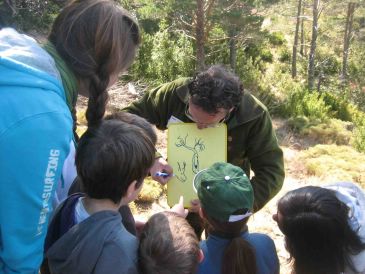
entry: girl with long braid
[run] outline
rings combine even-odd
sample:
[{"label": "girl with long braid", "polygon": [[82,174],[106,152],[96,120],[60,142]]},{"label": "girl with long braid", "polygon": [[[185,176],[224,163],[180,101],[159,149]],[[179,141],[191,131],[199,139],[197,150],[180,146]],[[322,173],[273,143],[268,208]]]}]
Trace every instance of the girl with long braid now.
[{"label": "girl with long braid", "polygon": [[126,70],[134,59],[136,50],[140,42],[140,35],[138,25],[128,13],[110,0],[76,0],[66,5],[54,22],[47,42],[40,46],[35,40],[12,29],[1,29],[0,34],[0,106],[2,113],[0,120],[0,237],[0,273],[37,273],[42,259],[44,238],[47,230],[48,219],[52,211],[52,202],[57,184],[67,189],[70,182],[65,181],[62,172],[69,164],[73,165],[73,156],[66,157],[74,152],[74,131],[76,123],[76,113],[75,106],[78,93],[89,97],[88,108],[86,112],[89,127],[98,125],[104,114],[107,100],[107,88],[117,80],[118,74]]}]

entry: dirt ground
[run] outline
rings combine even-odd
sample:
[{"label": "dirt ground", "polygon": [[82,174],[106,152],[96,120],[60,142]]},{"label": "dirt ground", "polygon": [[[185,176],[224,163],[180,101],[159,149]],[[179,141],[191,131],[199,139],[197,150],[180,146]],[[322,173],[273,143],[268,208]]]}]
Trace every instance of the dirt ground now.
[{"label": "dirt ground", "polygon": [[[304,166],[297,160],[299,152],[311,145],[307,140],[299,138],[289,131],[286,125],[286,121],[278,118],[273,118],[273,123],[280,145],[284,152],[285,168],[286,176],[282,190],[261,210],[253,215],[250,219],[248,224],[250,232],[258,232],[265,233],[274,239],[280,261],[282,274],[290,274],[290,265],[288,262],[288,254],[285,249],[283,236],[276,224],[272,219],[272,215],[276,212],[276,203],[279,198],[288,191],[306,185],[317,185],[321,184],[321,178],[306,175]],[[109,101],[107,111],[110,112],[127,105],[132,101],[137,99],[142,95],[131,86],[124,86],[118,84],[110,90]],[[136,202],[138,213],[136,218],[142,219],[146,219],[153,214],[169,208],[166,200],[166,196],[162,195],[157,201],[151,204],[141,203]],[[157,130],[158,138],[157,148],[162,154],[166,156],[166,132]],[[86,99],[81,97],[77,105],[81,108],[86,108]]]}]

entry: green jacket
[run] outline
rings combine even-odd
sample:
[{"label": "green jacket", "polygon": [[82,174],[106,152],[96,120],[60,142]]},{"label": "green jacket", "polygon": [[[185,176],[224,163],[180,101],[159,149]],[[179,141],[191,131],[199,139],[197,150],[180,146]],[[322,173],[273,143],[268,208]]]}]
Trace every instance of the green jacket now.
[{"label": "green jacket", "polygon": [[[257,99],[249,93],[245,93],[239,106],[234,113],[226,123],[228,128],[227,147],[228,162],[241,167],[249,175],[251,170],[255,173],[251,180],[255,197],[254,210],[258,211],[273,197],[278,193],[282,186],[284,178],[284,168],[283,153],[278,144],[269,113],[264,105]],[[140,116],[145,118],[160,129],[165,130],[171,115],[184,122],[193,122],[185,115],[185,111],[189,96],[188,85],[192,78],[181,78],[174,81],[162,85],[148,92],[139,100],[134,102],[123,110]]]}]

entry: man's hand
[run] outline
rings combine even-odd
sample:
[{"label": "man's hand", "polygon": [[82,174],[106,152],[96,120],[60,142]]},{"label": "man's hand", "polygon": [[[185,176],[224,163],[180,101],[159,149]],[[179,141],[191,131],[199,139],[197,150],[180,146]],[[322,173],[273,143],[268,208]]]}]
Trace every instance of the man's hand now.
[{"label": "man's hand", "polygon": [[170,211],[175,213],[177,214],[181,217],[186,218],[187,214],[188,214],[188,210],[184,208],[184,203],[183,196],[180,196],[179,203],[174,205],[170,210]]},{"label": "man's hand", "polygon": [[[151,177],[156,181],[164,185],[165,184],[173,177],[173,168],[168,164],[166,160],[161,157],[156,159],[153,165],[150,170]],[[162,172],[168,174],[165,176],[157,175]]]}]

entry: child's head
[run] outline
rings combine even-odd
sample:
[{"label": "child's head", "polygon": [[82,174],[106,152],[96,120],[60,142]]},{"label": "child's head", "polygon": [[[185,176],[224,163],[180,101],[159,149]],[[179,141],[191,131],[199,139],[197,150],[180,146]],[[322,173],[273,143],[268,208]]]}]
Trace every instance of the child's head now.
[{"label": "child's head", "polygon": [[141,234],[139,252],[139,262],[141,274],[191,274],[195,273],[201,256],[200,252],[199,242],[193,229],[185,219],[172,212],[164,212],[153,215],[146,224]]},{"label": "child's head", "polygon": [[222,264],[222,273],[256,273],[256,267],[254,251],[248,242],[247,242],[240,236],[246,229],[246,224],[252,211],[254,198],[253,190],[249,179],[242,169],[229,163],[217,162],[210,167],[199,172],[194,179],[194,184],[200,201],[202,217],[208,222],[209,228],[209,233],[231,239],[230,244],[225,248]]},{"label": "child's head", "polygon": [[53,25],[49,36],[49,40],[55,47],[62,58],[68,65],[75,74],[79,81],[88,92],[89,98],[89,105],[86,115],[89,124],[94,124],[100,121],[104,114],[107,97],[107,87],[116,80],[119,73],[126,70],[132,62],[135,56],[137,48],[140,42],[140,34],[138,25],[127,11],[117,6],[115,2],[111,0],[75,0],[66,5],[57,17]]},{"label": "child's head", "polygon": [[157,142],[157,136],[155,131],[152,125],[145,119],[137,115],[125,112],[123,112],[119,111],[108,115],[104,119],[109,120],[113,119],[118,120],[131,124],[138,126],[146,132],[147,136],[149,136],[153,143],[156,144]]},{"label": "child's head", "polygon": [[365,248],[356,234],[351,228],[348,222],[349,208],[342,202],[337,197],[334,191],[329,189],[312,186],[306,186],[289,192],[282,197],[278,203],[278,211],[273,217],[274,219],[285,236],[286,247],[291,256],[294,260],[294,270],[296,274],[308,273],[317,274],[329,273],[334,274],[343,272],[346,265],[351,266],[350,253],[355,254]]},{"label": "child's head", "polygon": [[154,143],[142,128],[117,120],[103,120],[100,124],[94,127],[89,127],[81,138],[76,151],[76,167],[83,191],[91,198],[98,199],[111,199],[114,203],[119,204],[122,198],[126,195],[127,191],[131,184],[135,184],[135,189],[139,189],[142,185],[143,181],[154,161],[155,151]]}]

